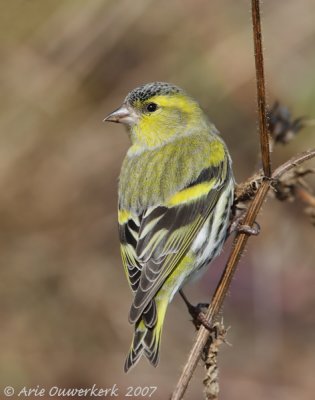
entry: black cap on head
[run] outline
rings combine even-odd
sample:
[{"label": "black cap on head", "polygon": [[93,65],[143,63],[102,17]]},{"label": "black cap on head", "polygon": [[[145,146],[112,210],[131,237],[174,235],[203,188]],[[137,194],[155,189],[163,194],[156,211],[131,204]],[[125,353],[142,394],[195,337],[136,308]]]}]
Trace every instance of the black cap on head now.
[{"label": "black cap on head", "polygon": [[149,99],[154,96],[159,95],[167,95],[174,94],[182,92],[183,94],[183,90],[176,86],[165,82],[153,82],[141,86],[131,91],[127,96],[124,101],[132,105],[136,101],[140,101],[142,102]]}]

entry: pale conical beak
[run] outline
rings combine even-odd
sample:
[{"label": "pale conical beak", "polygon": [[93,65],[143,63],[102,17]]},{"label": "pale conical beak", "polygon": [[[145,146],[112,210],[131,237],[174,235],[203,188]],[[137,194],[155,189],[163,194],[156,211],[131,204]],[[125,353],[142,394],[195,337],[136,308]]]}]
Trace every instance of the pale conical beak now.
[{"label": "pale conical beak", "polygon": [[108,115],[103,121],[104,122],[106,121],[118,123],[122,123],[128,125],[132,125],[136,123],[138,117],[134,110],[133,110],[125,104],[122,105],[122,106]]}]

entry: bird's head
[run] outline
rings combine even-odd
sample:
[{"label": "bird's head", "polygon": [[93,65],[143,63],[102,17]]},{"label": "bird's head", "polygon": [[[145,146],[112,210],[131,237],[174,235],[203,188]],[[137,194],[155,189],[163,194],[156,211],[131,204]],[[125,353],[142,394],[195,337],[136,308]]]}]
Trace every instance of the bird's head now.
[{"label": "bird's head", "polygon": [[182,89],[168,83],[154,82],[142,86],[135,89],[128,94],[121,107],[116,110],[106,117],[105,120],[124,124],[128,127],[133,145],[145,148],[155,147],[163,144],[178,136],[184,135],[197,128],[202,128],[200,124],[206,123],[206,119],[197,102],[187,95]]}]

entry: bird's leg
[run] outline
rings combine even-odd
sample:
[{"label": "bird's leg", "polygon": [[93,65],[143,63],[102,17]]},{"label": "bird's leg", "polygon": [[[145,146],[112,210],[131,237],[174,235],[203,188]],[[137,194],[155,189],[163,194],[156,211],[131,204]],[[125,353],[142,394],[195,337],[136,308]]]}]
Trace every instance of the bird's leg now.
[{"label": "bird's leg", "polygon": [[244,217],[246,211],[245,212],[235,218],[231,224],[228,230],[228,234],[227,236],[234,232],[244,233],[249,235],[258,236],[260,232],[260,225],[255,221],[253,226],[246,225],[242,224]]},{"label": "bird's leg", "polygon": [[192,320],[197,330],[198,329],[199,329],[201,324],[202,325],[207,329],[212,332],[213,330],[213,326],[207,321],[206,316],[202,309],[210,307],[208,303],[199,303],[195,306],[191,304],[182,290],[180,288],[179,293],[181,296],[187,307],[189,313],[193,319]]}]

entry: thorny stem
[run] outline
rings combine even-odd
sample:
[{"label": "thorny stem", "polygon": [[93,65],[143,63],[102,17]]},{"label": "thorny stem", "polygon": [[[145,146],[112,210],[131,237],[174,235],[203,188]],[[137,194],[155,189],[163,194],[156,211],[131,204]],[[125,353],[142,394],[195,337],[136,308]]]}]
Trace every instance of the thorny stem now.
[{"label": "thorny stem", "polygon": [[[221,307],[233,276],[236,266],[248,240],[248,235],[243,233],[238,233],[235,238],[232,253],[231,253],[221,278],[206,314],[206,320],[211,324]],[[191,350],[187,361],[185,365],[180,378],[171,398],[173,400],[178,400],[182,399],[194,371],[196,367],[204,347],[209,339],[210,333],[207,329],[201,326],[199,330],[195,341]],[[250,226],[252,225],[267,194],[270,186],[270,181],[265,180],[260,187],[254,199],[249,208],[243,223]]]},{"label": "thorny stem", "polygon": [[[252,0],[252,12],[255,54],[255,59],[257,86],[258,112],[259,116],[260,138],[263,169],[265,177],[250,205],[243,221],[244,225],[252,226],[268,193],[273,180],[277,179],[285,173],[299,164],[311,158],[315,157],[315,150],[310,150],[280,166],[272,175],[271,169],[268,128],[267,130],[264,70],[261,34],[260,15],[260,4],[259,0]],[[213,323],[216,316],[221,308],[230,285],[233,276],[240,258],[243,252],[249,237],[246,233],[237,233],[234,240],[233,248],[206,314],[206,319],[209,324]],[[210,335],[209,330],[201,326],[198,332],[194,343],[182,372],[181,376],[172,395],[171,400],[182,400],[188,385]]]},{"label": "thorny stem", "polygon": [[257,89],[257,99],[259,122],[260,139],[263,170],[266,177],[271,177],[271,165],[270,156],[269,137],[267,124],[266,107],[265,85],[264,72],[264,63],[262,45],[261,20],[260,19],[260,0],[252,0],[252,10],[253,32],[255,56],[256,77]]},{"label": "thorny stem", "polygon": [[[236,268],[236,266],[248,240],[248,235],[242,233],[238,233],[235,238],[232,252],[227,262],[226,266],[211,302],[206,315],[207,320],[211,325],[222,306],[227,291]],[[278,179],[290,170],[308,160],[315,157],[315,148],[300,154],[292,158],[277,168],[274,172],[270,180],[264,180],[258,190],[252,202],[249,207],[245,218],[244,223],[251,226],[255,220],[273,181]],[[201,325],[194,343],[177,385],[174,391],[171,400],[177,400],[182,399],[206,343],[211,333]]]},{"label": "thorny stem", "polygon": [[298,155],[293,157],[289,160],[277,168],[273,173],[272,178],[276,180],[292,169],[308,160],[309,160],[315,157],[315,149],[310,149]]},{"label": "thorny stem", "polygon": [[[252,0],[252,10],[253,30],[255,53],[256,79],[257,81],[257,94],[260,134],[262,160],[265,177],[269,178],[271,174],[269,139],[266,120],[266,108],[265,91],[263,59],[260,18],[260,5],[259,0]],[[206,320],[211,324],[222,305],[234,274],[239,260],[248,240],[248,235],[240,232],[236,234],[232,251],[206,314]],[[182,399],[199,359],[206,344],[210,334],[208,330],[201,326],[179,380],[171,398],[173,400],[178,400]],[[271,182],[269,179],[264,179],[247,211],[246,215],[243,221],[244,225],[252,226],[257,216],[261,206],[269,190]]]}]

